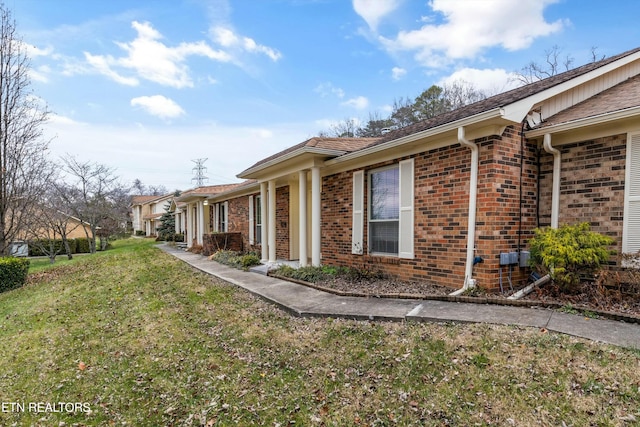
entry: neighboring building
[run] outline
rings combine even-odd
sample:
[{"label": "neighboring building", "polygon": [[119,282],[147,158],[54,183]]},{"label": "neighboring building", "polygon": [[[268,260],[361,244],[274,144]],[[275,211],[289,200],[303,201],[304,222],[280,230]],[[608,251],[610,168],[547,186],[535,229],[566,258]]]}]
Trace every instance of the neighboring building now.
[{"label": "neighboring building", "polygon": [[143,234],[148,237],[157,235],[157,229],[160,225],[159,219],[166,211],[171,204],[174,197],[174,193],[158,196],[148,196],[144,195],[138,196],[133,196],[131,205],[132,211],[132,225],[134,234]]},{"label": "neighboring building", "polygon": [[594,230],[614,237],[619,254],[640,251],[640,49],[635,49],[495,96],[411,126],[389,132],[376,139],[313,138],[260,161],[237,176],[250,181],[219,191],[179,197],[188,204],[188,244],[201,243],[203,233],[214,231],[236,231],[242,233],[248,248],[260,250],[264,261],[299,260],[300,264],[324,264],[379,268],[404,280],[427,280],[458,289],[476,283],[488,289],[497,289],[501,280],[524,281],[529,275],[526,259],[527,242],[536,227],[588,221]]},{"label": "neighboring building", "polygon": [[180,227],[185,234],[185,241],[190,248],[193,245],[203,245],[203,235],[215,232],[222,232],[227,231],[228,217],[228,210],[225,210],[225,205],[216,205],[212,207],[209,203],[209,199],[217,194],[229,191],[241,184],[227,184],[225,185],[204,186],[182,192],[180,196],[175,198],[174,202],[171,207],[172,212],[176,213],[176,227]]}]

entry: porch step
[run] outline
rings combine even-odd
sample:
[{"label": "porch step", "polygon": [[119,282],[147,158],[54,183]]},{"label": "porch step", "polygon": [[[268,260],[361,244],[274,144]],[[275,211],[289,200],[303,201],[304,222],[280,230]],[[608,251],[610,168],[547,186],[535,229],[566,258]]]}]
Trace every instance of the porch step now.
[{"label": "porch step", "polygon": [[252,267],[248,270],[251,272],[263,275],[267,275],[269,268],[269,266],[265,264],[260,264],[262,265]]}]

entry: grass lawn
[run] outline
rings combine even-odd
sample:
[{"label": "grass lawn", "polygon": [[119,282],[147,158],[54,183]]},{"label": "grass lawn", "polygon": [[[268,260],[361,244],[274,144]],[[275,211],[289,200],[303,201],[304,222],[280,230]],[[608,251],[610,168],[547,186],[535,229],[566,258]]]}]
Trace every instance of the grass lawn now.
[{"label": "grass lawn", "polygon": [[159,426],[266,425],[273,426],[456,425],[511,425],[596,426],[636,425],[640,420],[640,352],[600,344],[530,328],[475,325],[396,323],[294,318],[243,291],[197,271],[154,247],[153,242],[137,239],[115,242],[115,249],[37,270],[26,287],[0,295],[0,425],[100,425]]}]

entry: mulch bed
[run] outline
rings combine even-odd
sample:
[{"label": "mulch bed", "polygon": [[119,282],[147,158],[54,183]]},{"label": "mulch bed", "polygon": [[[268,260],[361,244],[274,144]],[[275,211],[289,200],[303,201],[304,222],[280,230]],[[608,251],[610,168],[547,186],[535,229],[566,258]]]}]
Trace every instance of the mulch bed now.
[{"label": "mulch bed", "polygon": [[337,277],[312,284],[305,282],[295,281],[305,285],[341,295],[386,298],[402,298],[429,299],[490,304],[541,306],[579,313],[636,323],[640,323],[640,285],[606,286],[590,282],[581,283],[569,294],[562,293],[552,282],[535,289],[533,292],[519,300],[507,300],[508,294],[488,293],[478,290],[455,298],[449,295],[454,289],[425,282],[407,282],[390,279],[383,279],[352,281]]}]

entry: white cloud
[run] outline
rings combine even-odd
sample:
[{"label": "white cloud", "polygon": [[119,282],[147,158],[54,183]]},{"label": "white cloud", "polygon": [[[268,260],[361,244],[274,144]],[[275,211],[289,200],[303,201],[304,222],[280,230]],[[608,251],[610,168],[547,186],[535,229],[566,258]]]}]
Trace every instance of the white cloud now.
[{"label": "white cloud", "polygon": [[[132,27],[137,31],[137,36],[133,41],[125,43],[116,42],[117,46],[127,53],[127,56],[116,58],[110,55],[94,55],[85,51],[85,58],[93,70],[110,78],[119,83],[133,86],[139,84],[138,77],[166,86],[180,88],[193,86],[188,67],[185,62],[190,55],[201,56],[220,62],[228,62],[232,59],[226,52],[214,49],[202,41],[187,43],[182,43],[174,47],[168,46],[161,42],[162,35],[147,22],[141,23],[133,20]],[[122,72],[134,72],[135,76],[124,76]]]},{"label": "white cloud", "polygon": [[155,95],[153,96],[144,96],[131,99],[131,105],[140,107],[148,113],[155,116],[165,119],[174,118],[186,113],[179,105],[172,100],[161,95]]},{"label": "white cloud", "polygon": [[29,76],[33,81],[37,81],[43,83],[48,83],[49,79],[48,75],[51,73],[51,69],[48,65],[44,65],[37,68],[33,68],[29,69]]},{"label": "white cloud", "polygon": [[397,8],[400,2],[399,0],[353,0],[353,7],[356,13],[362,17],[367,23],[370,29],[375,32],[380,21],[385,16]]},{"label": "white cloud", "polygon": [[330,82],[324,82],[317,86],[313,91],[317,93],[323,98],[329,95],[334,95],[341,99],[344,98],[345,94],[344,90],[338,87],[336,87]]},{"label": "white cloud", "polygon": [[[45,138],[53,138],[49,148],[52,156],[62,156],[68,153],[79,153],[81,160],[94,160],[116,169],[116,173],[124,183],[130,183],[137,178],[149,185],[165,185],[169,190],[178,189],[184,190],[193,187],[192,159],[209,158],[205,165],[208,169],[209,185],[241,181],[235,176],[258,161],[275,153],[309,138],[307,130],[313,123],[297,124],[287,123],[275,124],[270,128],[235,127],[212,124],[205,125],[173,126],[160,125],[154,126],[133,124],[126,126],[101,125],[82,123],[63,117],[56,117],[44,126]],[[86,145],[86,140],[95,142]]]},{"label": "white cloud", "polygon": [[440,87],[446,84],[451,84],[458,81],[463,81],[471,83],[474,88],[483,92],[490,96],[496,94],[518,87],[519,84],[514,73],[501,69],[485,69],[463,68],[444,78],[437,83]]},{"label": "white cloud", "polygon": [[491,0],[477,1],[455,0],[433,0],[428,3],[434,12],[442,15],[443,23],[433,25],[434,19],[423,19],[428,23],[417,30],[399,32],[395,39],[379,38],[390,52],[405,51],[413,51],[417,60],[424,65],[430,67],[440,67],[458,59],[473,58],[482,53],[484,49],[499,46],[511,51],[527,48],[535,38],[546,36],[561,31],[565,23],[561,21],[547,22],[543,16],[544,8],[558,0]]},{"label": "white cloud", "polygon": [[263,54],[270,58],[274,62],[279,60],[282,56],[280,52],[275,49],[259,44],[254,40],[248,37],[238,36],[230,28],[217,26],[211,29],[211,34],[214,41],[215,41],[223,47],[230,49],[237,49],[241,51],[245,51],[251,53],[258,53]]},{"label": "white cloud", "polygon": [[405,76],[407,72],[406,69],[405,69],[398,67],[393,67],[392,70],[392,76],[393,80],[399,80]]},{"label": "white cloud", "polygon": [[354,108],[358,110],[362,110],[366,109],[369,105],[369,101],[366,97],[362,96],[357,96],[359,97],[352,98],[342,103],[341,104],[341,105],[350,107]]},{"label": "white cloud", "polygon": [[[136,86],[139,84],[139,80],[134,77],[127,77],[120,74],[112,69],[110,64],[113,64],[117,62],[113,57],[109,56],[92,55],[88,52],[84,52],[85,58],[87,62],[95,71],[108,77],[118,83],[129,86]],[[68,69],[72,73],[76,70],[83,70],[80,68]]]}]

